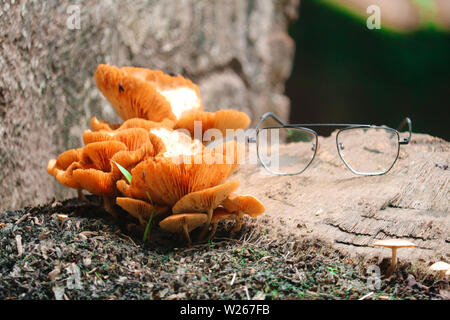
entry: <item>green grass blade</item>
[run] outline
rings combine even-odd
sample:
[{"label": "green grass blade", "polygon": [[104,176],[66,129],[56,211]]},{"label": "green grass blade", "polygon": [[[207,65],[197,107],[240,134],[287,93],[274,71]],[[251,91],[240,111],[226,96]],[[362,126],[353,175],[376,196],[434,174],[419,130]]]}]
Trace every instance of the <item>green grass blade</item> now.
[{"label": "green grass blade", "polygon": [[131,184],[132,175],[131,175],[129,171],[128,171],[123,167],[119,164],[114,161],[113,161],[119,169],[121,172],[126,178],[129,184]]},{"label": "green grass blade", "polygon": [[[151,224],[154,213],[154,207],[152,210],[152,213],[148,222],[146,228],[144,232],[143,238],[143,242],[145,242],[147,239]],[[149,199],[150,203],[152,206],[153,208],[153,203],[151,198],[148,192],[146,190],[146,194]]]},{"label": "green grass blade", "polygon": [[145,242],[147,239],[149,232],[153,216],[153,211],[148,222],[146,228],[144,232],[143,238],[143,242]]}]

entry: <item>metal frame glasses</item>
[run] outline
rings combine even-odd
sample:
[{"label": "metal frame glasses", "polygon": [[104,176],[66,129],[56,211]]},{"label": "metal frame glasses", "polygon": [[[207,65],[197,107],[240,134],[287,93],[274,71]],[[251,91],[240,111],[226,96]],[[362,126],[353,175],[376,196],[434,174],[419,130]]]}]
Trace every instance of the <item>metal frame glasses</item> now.
[{"label": "metal frame glasses", "polygon": [[[256,126],[256,142],[258,160],[268,172],[278,175],[296,175],[305,171],[313,161],[316,155],[318,147],[318,136],[317,132],[307,127],[343,127],[336,133],[336,145],[339,156],[349,170],[355,174],[368,176],[381,175],[385,174],[390,171],[396,162],[399,155],[400,145],[405,145],[410,142],[412,134],[412,121],[407,117],[402,121],[397,130],[386,126],[381,126],[361,124],[288,124],[279,119],[274,113],[267,112],[260,119]],[[259,141],[262,134],[273,129],[298,129],[306,135],[310,135],[312,146],[311,150],[313,153],[310,160],[306,162],[303,169],[295,172],[286,173],[272,170],[262,158],[260,151],[261,147]],[[390,152],[393,160],[392,163],[382,170],[378,171],[365,171],[357,170],[349,163],[349,159],[345,157],[343,151],[345,147],[342,141],[347,136],[358,131],[375,133],[378,132],[384,132],[385,135],[388,134],[392,144]],[[270,117],[275,120],[280,126],[275,126],[260,128],[262,122]],[[400,138],[399,130],[403,129],[408,124],[409,135],[405,138]],[[373,135],[371,142],[381,144],[386,143],[381,139],[380,135]],[[381,152],[377,150],[370,150],[366,147],[362,148],[375,154]],[[360,144],[364,144],[366,140],[362,139]]]}]

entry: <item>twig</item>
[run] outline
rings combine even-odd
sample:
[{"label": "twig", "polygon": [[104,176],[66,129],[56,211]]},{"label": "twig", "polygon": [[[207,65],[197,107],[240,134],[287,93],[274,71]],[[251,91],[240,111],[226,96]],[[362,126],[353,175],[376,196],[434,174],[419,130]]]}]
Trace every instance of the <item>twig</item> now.
[{"label": "twig", "polygon": [[251,298],[250,298],[247,286],[244,286],[244,290],[246,294],[247,298],[247,300],[251,300]]},{"label": "twig", "polygon": [[232,281],[231,279],[230,286],[232,286],[233,285],[236,277],[236,273],[234,273],[233,276]]},{"label": "twig", "polygon": [[120,232],[116,234],[120,235],[119,236],[127,238],[132,244],[133,242],[133,245],[137,246],[136,244],[132,239],[132,238],[127,235]]},{"label": "twig", "polygon": [[15,222],[16,225],[20,224],[22,222],[30,216],[30,214],[28,213],[24,215]]},{"label": "twig", "polygon": [[375,292],[371,292],[365,295],[359,299],[357,300],[364,300],[369,297],[373,295],[374,293]]},{"label": "twig", "polygon": [[18,254],[18,256],[21,256],[22,255],[24,251],[23,250],[21,239],[22,241],[22,239],[20,235],[17,235],[15,238],[17,246]]}]

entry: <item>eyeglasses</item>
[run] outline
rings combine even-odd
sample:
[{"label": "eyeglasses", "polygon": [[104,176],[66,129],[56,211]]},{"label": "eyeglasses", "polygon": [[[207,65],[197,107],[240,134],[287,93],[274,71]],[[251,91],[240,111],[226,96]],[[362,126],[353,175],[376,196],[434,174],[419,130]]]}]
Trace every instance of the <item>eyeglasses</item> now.
[{"label": "eyeglasses", "polygon": [[[383,175],[390,171],[397,160],[399,155],[400,146],[410,142],[412,134],[412,123],[409,118],[405,118],[397,130],[386,126],[379,126],[359,124],[286,124],[273,113],[269,112],[262,116],[256,127],[256,143],[258,160],[269,173],[280,175],[295,175],[304,172],[315,158],[318,147],[318,133],[307,127],[343,127],[336,133],[336,145],[339,156],[349,170],[358,175]],[[263,121],[269,117],[273,118],[280,126],[260,128]],[[409,133],[408,137],[401,140],[399,130],[403,129],[408,124]]]}]

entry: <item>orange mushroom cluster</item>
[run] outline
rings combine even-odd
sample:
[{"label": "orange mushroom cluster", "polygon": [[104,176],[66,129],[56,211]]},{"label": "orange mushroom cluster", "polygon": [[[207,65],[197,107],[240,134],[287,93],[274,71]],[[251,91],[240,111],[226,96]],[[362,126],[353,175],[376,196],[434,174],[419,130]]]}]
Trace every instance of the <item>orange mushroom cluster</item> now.
[{"label": "orange mushroom cluster", "polygon": [[[190,243],[190,231],[202,226],[199,239],[204,239],[212,223],[210,237],[214,234],[219,220],[230,219],[237,221],[233,231],[241,230],[244,213],[255,217],[264,212],[264,206],[253,196],[239,196],[233,193],[239,186],[239,181],[226,181],[238,167],[237,149],[241,146],[234,140],[222,143],[221,148],[210,149],[194,136],[195,131],[194,125],[201,124],[201,135],[210,129],[217,129],[225,136],[229,129],[245,129],[251,121],[245,113],[234,110],[221,110],[214,113],[204,111],[198,87],[191,81],[181,76],[171,76],[159,71],[133,67],[118,67],[107,65],[99,65],[94,76],[96,85],[124,121],[120,124],[111,124],[93,117],[91,121],[91,129],[83,132],[84,147],[68,150],[48,162],[47,171],[63,185],[78,190],[79,197],[85,200],[82,190],[102,196],[105,210],[118,220],[121,216],[121,208],[145,227],[156,219],[162,229],[184,235]],[[131,172],[131,179],[124,176],[124,172]],[[206,161],[205,159],[221,159],[224,161]],[[231,151],[232,161],[228,161]]]}]

